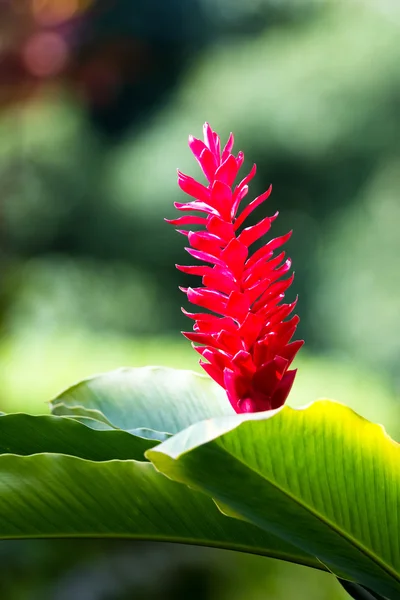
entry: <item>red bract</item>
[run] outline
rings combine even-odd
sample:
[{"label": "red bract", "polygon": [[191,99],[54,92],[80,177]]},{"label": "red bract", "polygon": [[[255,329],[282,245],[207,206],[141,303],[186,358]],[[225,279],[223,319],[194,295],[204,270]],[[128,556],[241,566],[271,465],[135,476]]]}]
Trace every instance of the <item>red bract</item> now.
[{"label": "red bract", "polygon": [[178,171],[178,181],[180,188],[195,200],[174,204],[178,210],[193,213],[167,222],[179,226],[201,225],[204,229],[195,231],[177,230],[188,237],[190,247],[185,249],[193,257],[207,264],[194,266],[176,266],[182,272],[201,276],[203,287],[183,289],[191,303],[212,312],[184,313],[195,321],[193,331],[184,333],[204,360],[200,360],[201,367],[224,389],[235,411],[239,413],[270,410],[283,406],[292,386],[297,371],[288,369],[304,341],[291,341],[299,321],[296,315],[287,320],[296,305],[296,300],[288,305],[282,303],[286,291],[293,281],[293,274],[285,280],[281,278],[291,269],[291,260],[285,258],[285,252],[274,253],[289,239],[291,233],[271,240],[249,256],[250,247],[262,236],[267,233],[278,214],[263,219],[257,224],[242,228],[247,218],[271,194],[271,188],[248,204],[237,216],[241,203],[248,192],[248,183],[255,175],[256,165],[235,188],[233,185],[244,159],[243,153],[232,154],[233,142],[232,133],[221,153],[219,137],[206,122],[204,126],[204,141],[189,136],[189,145],[209,184],[204,185]]}]

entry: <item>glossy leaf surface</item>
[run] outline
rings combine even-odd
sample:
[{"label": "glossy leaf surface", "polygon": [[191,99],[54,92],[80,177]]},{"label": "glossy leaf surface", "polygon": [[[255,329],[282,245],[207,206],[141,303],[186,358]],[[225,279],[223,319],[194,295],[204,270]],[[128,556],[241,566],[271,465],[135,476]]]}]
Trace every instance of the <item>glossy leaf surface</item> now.
[{"label": "glossy leaf surface", "polygon": [[45,452],[54,453],[60,453],[96,461],[105,461],[115,459],[126,459],[145,460],[144,452],[159,442],[155,440],[151,440],[148,436],[133,435],[121,430],[114,430],[98,431],[79,422],[75,419],[50,415],[34,416],[21,413],[0,416],[0,454],[9,454],[28,455]]},{"label": "glossy leaf surface", "polygon": [[222,515],[211,499],[172,481],[157,472],[150,463],[131,461],[121,461],[95,462],[58,454],[38,454],[31,456],[0,455],[0,538],[77,537],[115,537],[176,542],[224,548],[280,558],[323,569],[316,559],[287,543],[252,526]]},{"label": "glossy leaf surface", "polygon": [[297,410],[286,406],[275,413],[262,413],[213,419],[196,424],[146,453],[160,471],[172,478],[207,493],[221,503],[229,512],[293,543],[346,576],[390,598],[400,598],[400,550],[399,527],[400,489],[400,446],[386,435],[382,427],[369,422],[345,406],[329,401],[319,401],[304,409]]},{"label": "glossy leaf surface", "polygon": [[52,414],[59,414],[91,417],[111,426],[130,431],[142,428],[174,434],[194,423],[210,417],[234,414],[224,390],[206,376],[189,371],[158,367],[144,367],[119,369],[90,378],[73,386],[61,394],[51,402]]}]

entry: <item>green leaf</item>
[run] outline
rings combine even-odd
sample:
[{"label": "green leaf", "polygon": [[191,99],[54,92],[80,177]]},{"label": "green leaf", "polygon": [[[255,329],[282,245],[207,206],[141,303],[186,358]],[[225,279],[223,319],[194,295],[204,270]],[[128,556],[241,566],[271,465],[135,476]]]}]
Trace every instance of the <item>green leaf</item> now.
[{"label": "green leaf", "polygon": [[110,423],[103,413],[96,409],[91,409],[78,405],[73,405],[69,406],[61,401],[59,403],[52,405],[52,414],[59,416],[63,416],[72,417],[82,422],[84,422],[89,426],[95,429],[107,430],[112,429],[119,429],[111,423]]},{"label": "green leaf", "polygon": [[252,526],[222,515],[211,499],[170,480],[156,472],[152,464],[143,462],[125,461],[93,462],[74,457],[55,454],[38,454],[31,456],[0,455],[0,538],[77,537],[117,537],[178,542],[224,548],[280,558],[323,569],[322,565],[314,558],[283,541]]},{"label": "green leaf", "polygon": [[[140,428],[125,430],[119,430],[117,426],[112,425],[100,411],[91,409],[86,409],[80,406],[73,406],[69,407],[60,402],[56,407],[54,414],[57,413],[57,416],[62,416],[67,417],[83,424],[93,429],[103,431],[105,430],[124,431],[136,436],[149,440],[160,441],[164,441],[169,438],[172,434],[152,430],[147,428]],[[150,444],[149,447],[151,447],[156,444]]]},{"label": "green leaf", "polygon": [[304,409],[284,408],[274,412],[213,419],[194,425],[146,453],[161,473],[206,493],[229,508],[229,512],[274,534],[316,556],[333,571],[389,598],[400,598],[400,551],[399,528],[400,488],[400,446],[390,438],[381,426],[370,423],[345,406],[329,401],[318,401]]},{"label": "green leaf", "polygon": [[114,459],[128,459],[145,460],[144,452],[159,442],[118,430],[97,431],[84,425],[73,419],[49,415],[35,416],[20,413],[0,416],[0,454],[10,454],[27,455],[46,452],[67,454],[95,461],[104,461]]},{"label": "green leaf", "polygon": [[382,596],[371,591],[358,584],[344,580],[338,578],[338,582],[351,597],[355,600],[386,600]]},{"label": "green leaf", "polygon": [[87,379],[73,386],[51,401],[52,414],[77,415],[91,417],[109,425],[128,431],[143,428],[159,432],[176,433],[192,424],[210,417],[229,415],[234,413],[223,389],[208,377],[188,371],[159,367],[144,367],[119,369]]}]

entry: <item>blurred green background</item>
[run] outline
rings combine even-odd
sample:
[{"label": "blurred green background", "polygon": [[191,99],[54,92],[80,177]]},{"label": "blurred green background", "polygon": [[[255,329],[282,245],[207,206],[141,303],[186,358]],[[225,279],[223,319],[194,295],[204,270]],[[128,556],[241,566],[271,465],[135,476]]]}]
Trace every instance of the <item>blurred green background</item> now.
[{"label": "blurred green background", "polygon": [[[400,440],[400,309],[399,229],[400,223],[400,8],[391,0],[114,0],[3,0],[0,7],[0,361],[1,372],[0,411],[48,412],[46,401],[77,379],[120,366],[158,364],[198,370],[197,357],[178,331],[188,326],[179,309],[183,300],[177,286],[190,281],[173,266],[186,261],[182,240],[162,219],[174,215],[173,201],[182,198],[176,184],[176,168],[198,175],[186,143],[189,132],[199,136],[205,119],[224,138],[234,130],[237,149],[245,150],[247,167],[257,161],[258,173],[251,192],[255,197],[272,182],[275,193],[255,218],[281,211],[272,234],[295,230],[288,247],[297,274],[292,294],[299,293],[300,334],[307,342],[297,361],[299,370],[289,404],[300,405],[325,396],[350,405],[363,415],[385,424],[391,435]],[[192,598],[200,600],[281,599],[339,600],[346,597],[332,577],[275,561],[226,552],[169,545],[102,541],[46,541],[1,542],[0,595],[7,600],[63,599],[102,600]]]}]

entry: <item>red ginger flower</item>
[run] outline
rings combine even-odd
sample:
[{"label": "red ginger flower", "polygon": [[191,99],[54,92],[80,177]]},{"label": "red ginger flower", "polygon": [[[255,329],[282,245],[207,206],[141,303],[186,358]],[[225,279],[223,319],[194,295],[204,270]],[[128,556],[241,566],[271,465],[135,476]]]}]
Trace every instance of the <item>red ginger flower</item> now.
[{"label": "red ginger flower", "polygon": [[174,203],[178,210],[205,213],[205,217],[188,215],[166,221],[174,225],[202,225],[204,230],[197,231],[177,230],[187,236],[191,247],[186,249],[190,255],[209,265],[177,266],[180,271],[202,277],[203,287],[182,289],[190,302],[212,312],[189,313],[182,308],[183,313],[195,321],[193,331],[184,333],[205,361],[200,360],[201,367],[224,389],[236,413],[254,412],[275,409],[283,405],[292,386],[297,371],[288,369],[304,341],[291,341],[299,321],[298,315],[285,320],[292,313],[297,301],[282,305],[285,293],[293,281],[293,274],[287,279],[280,278],[291,269],[291,259],[284,260],[285,253],[273,254],[290,238],[291,232],[272,240],[249,256],[249,247],[268,231],[279,213],[263,219],[255,225],[243,228],[246,218],[271,194],[271,188],[251,202],[236,216],[241,202],[248,192],[248,183],[255,175],[256,167],[233,189],[233,184],[244,161],[244,153],[232,154],[234,140],[232,133],[221,153],[219,137],[206,122],[204,126],[204,141],[189,136],[189,145],[208,181],[207,186],[178,171],[178,183],[181,189],[196,200],[185,203]]}]

